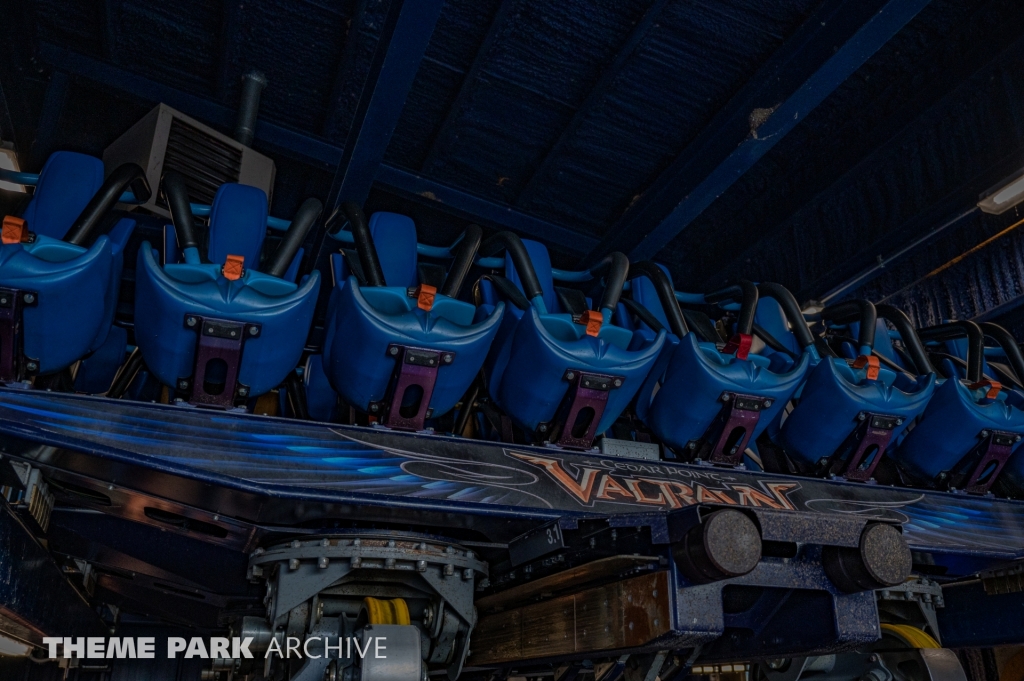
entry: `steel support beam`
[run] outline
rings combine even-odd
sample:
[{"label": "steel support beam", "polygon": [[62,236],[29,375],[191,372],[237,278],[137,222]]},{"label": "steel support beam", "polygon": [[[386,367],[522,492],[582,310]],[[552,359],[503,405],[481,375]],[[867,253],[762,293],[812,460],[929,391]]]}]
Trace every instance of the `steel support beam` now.
[{"label": "steel support beam", "polygon": [[350,129],[332,189],[329,206],[332,210],[343,201],[365,202],[398,121],[443,5],[443,0],[392,0]]},{"label": "steel support beam", "polygon": [[877,4],[846,0],[830,0],[821,6],[724,107],[706,129],[615,223],[609,234],[583,261],[589,264],[613,249],[627,251],[633,260],[652,258],[752,167],[787,134],[925,7],[930,0],[890,0],[876,13]]},{"label": "steel support beam", "polygon": [[505,20],[517,0],[502,0],[492,20],[487,33],[477,50],[470,68],[463,78],[458,92],[434,138],[421,168],[423,172],[430,172],[452,144],[455,124],[483,67],[484,63]]},{"label": "steel support beam", "polygon": [[[179,90],[102,61],[43,42],[40,48],[40,59],[56,69],[78,77],[82,77],[140,100],[155,103],[162,102],[205,123],[229,131],[233,130],[236,114],[234,109]],[[286,156],[324,166],[338,166],[342,150],[319,139],[258,119],[254,138],[263,145]]]},{"label": "steel support beam", "polygon": [[598,244],[596,239],[576,232],[565,227],[536,218],[509,207],[480,198],[458,189],[443,185],[411,172],[382,164],[376,180],[383,187],[394,193],[413,199],[442,211],[495,227],[509,229],[520,235],[540,239],[574,253],[582,253]]},{"label": "steel support beam", "polygon": [[546,154],[543,160],[530,176],[516,200],[514,205],[521,206],[529,202],[545,176],[553,160],[557,158],[567,142],[573,138],[580,127],[596,107],[600,105],[611,92],[623,68],[646,37],[669,0],[655,0],[636,24],[630,34],[585,100],[576,111],[572,119]]}]

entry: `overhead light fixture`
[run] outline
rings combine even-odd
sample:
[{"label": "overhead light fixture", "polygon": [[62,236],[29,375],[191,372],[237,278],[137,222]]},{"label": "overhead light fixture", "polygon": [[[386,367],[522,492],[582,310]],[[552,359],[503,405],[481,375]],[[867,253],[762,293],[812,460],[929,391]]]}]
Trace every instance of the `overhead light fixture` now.
[{"label": "overhead light fixture", "polygon": [[1001,214],[1021,203],[1024,199],[1024,169],[984,193],[977,205],[983,212],[990,214]]},{"label": "overhead light fixture", "polygon": [[[20,170],[14,150],[0,146],[0,169],[8,170],[16,172],[20,172]],[[26,191],[24,185],[0,181],[0,190],[4,190],[25,193]]]}]

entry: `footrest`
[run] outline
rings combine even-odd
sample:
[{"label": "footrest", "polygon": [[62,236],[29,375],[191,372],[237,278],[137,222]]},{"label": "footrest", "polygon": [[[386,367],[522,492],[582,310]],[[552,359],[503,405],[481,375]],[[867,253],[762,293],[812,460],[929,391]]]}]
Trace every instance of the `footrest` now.
[{"label": "footrest", "polygon": [[185,327],[197,330],[198,337],[192,376],[179,379],[177,389],[188,394],[188,401],[192,404],[229,409],[234,407],[236,398],[245,398],[249,396],[249,388],[238,381],[245,341],[260,336],[262,325],[206,317],[190,314],[185,316]]},{"label": "footrest", "polygon": [[822,467],[826,473],[843,476],[848,480],[865,482],[871,479],[874,471],[890,443],[895,429],[903,423],[903,417],[862,411],[858,416],[859,424],[832,456],[824,460]]}]

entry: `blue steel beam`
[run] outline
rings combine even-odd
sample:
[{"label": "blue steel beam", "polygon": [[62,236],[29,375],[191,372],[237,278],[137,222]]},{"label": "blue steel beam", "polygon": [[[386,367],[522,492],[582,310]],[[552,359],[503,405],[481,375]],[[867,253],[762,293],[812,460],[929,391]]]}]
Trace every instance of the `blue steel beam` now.
[{"label": "blue steel beam", "polygon": [[[162,102],[204,123],[231,131],[235,121],[235,110],[204,98],[193,95],[133,73],[120,67],[46,43],[41,43],[39,53],[41,60],[59,70],[78,77],[86,78],[106,87],[131,96],[139,100],[155,103]],[[338,166],[343,150],[322,140],[258,119],[254,138],[267,147],[289,157],[323,166]]]},{"label": "blue steel beam", "polygon": [[[631,259],[640,260],[653,257],[691,223],[829,95],[833,92],[926,6],[930,0],[890,0],[877,12],[872,11],[877,5],[859,0],[830,0],[821,6],[748,82],[718,114],[706,129],[618,220],[602,243],[583,260],[587,265],[612,250],[628,251]],[[758,107],[769,117],[758,125],[751,118]]]},{"label": "blue steel beam", "polygon": [[392,192],[412,199],[451,214],[501,228],[507,228],[521,235],[533,237],[561,247],[573,253],[581,253],[597,245],[597,239],[578,233],[563,226],[541,220],[511,208],[469,194],[461,190],[440,184],[414,173],[386,165],[382,165],[377,177],[378,184]]},{"label": "blue steel beam", "polygon": [[459,90],[432,142],[427,155],[421,167],[422,172],[429,172],[443,156],[453,142],[455,124],[483,67],[485,61],[504,22],[517,0],[502,0],[491,22],[487,33],[477,50],[470,68],[462,80]]},{"label": "blue steel beam", "polygon": [[392,0],[346,142],[328,205],[334,207],[345,201],[365,202],[400,116],[443,5],[443,0]]},{"label": "blue steel beam", "polygon": [[[575,253],[581,253],[596,246],[597,239],[573,232],[566,227],[531,217],[508,206],[498,204],[437,183],[413,173],[385,165],[381,165],[376,181],[381,187],[394,193],[415,198],[445,212],[557,244]],[[39,51],[43,61],[71,75],[88,79],[141,100],[155,103],[162,102],[207,124],[230,130],[235,120],[235,110],[212,101],[173,88],[96,59],[43,43]],[[257,121],[255,138],[261,146],[298,160],[323,166],[338,166],[342,157],[342,149],[315,137],[288,129],[261,119]]]},{"label": "blue steel beam", "polygon": [[565,145],[573,137],[590,114],[612,91],[620,72],[646,37],[669,0],[655,0],[636,24],[612,61],[602,74],[597,83],[574,114],[572,119],[549,150],[540,164],[532,173],[515,201],[515,205],[522,206],[528,202],[538,188],[553,160],[557,158]]}]

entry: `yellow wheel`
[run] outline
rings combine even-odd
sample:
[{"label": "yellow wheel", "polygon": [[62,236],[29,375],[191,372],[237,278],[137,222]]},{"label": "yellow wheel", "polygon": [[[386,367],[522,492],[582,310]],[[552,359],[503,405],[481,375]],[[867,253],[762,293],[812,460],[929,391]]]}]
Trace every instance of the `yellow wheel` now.
[{"label": "yellow wheel", "polygon": [[924,631],[913,626],[901,624],[881,624],[882,631],[891,635],[906,643],[909,647],[917,649],[934,648],[941,648],[937,641]]},{"label": "yellow wheel", "polygon": [[368,624],[375,624],[386,625],[390,624],[401,625],[407,625],[411,623],[408,607],[404,599],[400,598],[387,600],[370,597],[366,597],[363,602],[367,612]]}]

